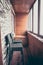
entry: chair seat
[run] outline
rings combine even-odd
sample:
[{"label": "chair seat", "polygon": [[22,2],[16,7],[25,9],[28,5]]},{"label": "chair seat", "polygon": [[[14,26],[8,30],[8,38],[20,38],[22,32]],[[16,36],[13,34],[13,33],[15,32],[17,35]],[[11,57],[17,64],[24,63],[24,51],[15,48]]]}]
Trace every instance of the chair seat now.
[{"label": "chair seat", "polygon": [[15,44],[11,44],[10,47],[12,48],[16,48],[21,47],[19,48],[23,47],[22,44],[23,43],[19,43]]},{"label": "chair seat", "polygon": [[13,44],[20,43],[22,43],[22,40],[13,40]]}]

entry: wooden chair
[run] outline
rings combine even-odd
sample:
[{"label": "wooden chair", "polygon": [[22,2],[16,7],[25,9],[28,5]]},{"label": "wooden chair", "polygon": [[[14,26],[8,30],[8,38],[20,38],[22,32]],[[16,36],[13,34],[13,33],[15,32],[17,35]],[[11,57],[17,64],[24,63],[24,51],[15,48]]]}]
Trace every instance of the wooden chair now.
[{"label": "wooden chair", "polygon": [[6,45],[9,44],[9,61],[8,65],[10,65],[10,62],[12,58],[13,52],[14,51],[21,51],[22,59],[22,61],[23,65],[24,65],[24,59],[23,50],[22,41],[18,40],[14,40],[11,34],[12,33],[9,34],[5,36],[6,44]]}]

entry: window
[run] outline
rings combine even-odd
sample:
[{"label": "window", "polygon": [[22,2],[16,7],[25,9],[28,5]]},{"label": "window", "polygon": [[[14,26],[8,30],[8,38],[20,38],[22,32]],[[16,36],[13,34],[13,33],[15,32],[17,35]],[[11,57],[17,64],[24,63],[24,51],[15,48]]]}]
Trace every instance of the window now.
[{"label": "window", "polygon": [[32,8],[31,10],[31,14],[30,12],[31,18],[30,16],[31,21],[30,22],[30,27],[31,25],[30,31],[32,31]]},{"label": "window", "polygon": [[28,30],[31,31],[32,31],[32,10],[31,8],[29,15],[29,21]]},{"label": "window", "polygon": [[34,3],[34,4],[30,11],[29,16],[29,31],[33,31],[31,32],[36,33],[38,34],[38,0]]},{"label": "window", "polygon": [[43,35],[43,0],[41,0],[40,9],[40,33],[38,34]]},{"label": "window", "polygon": [[33,32],[38,34],[38,0],[37,0],[34,5],[33,8]]},{"label": "window", "polygon": [[30,21],[29,19],[30,23],[29,21],[30,28],[30,32],[31,31],[36,34],[43,36],[43,0],[36,0],[33,6],[30,11],[30,15],[29,13],[30,17]]}]

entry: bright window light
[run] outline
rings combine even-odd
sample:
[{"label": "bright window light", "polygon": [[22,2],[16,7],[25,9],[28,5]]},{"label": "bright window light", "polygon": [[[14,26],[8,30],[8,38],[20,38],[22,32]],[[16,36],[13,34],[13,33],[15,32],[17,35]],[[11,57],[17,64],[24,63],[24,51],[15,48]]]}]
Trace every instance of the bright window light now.
[{"label": "bright window light", "polygon": [[33,31],[34,33],[38,33],[38,0],[37,0],[34,5],[34,6],[33,10],[34,8],[33,13]]},{"label": "bright window light", "polygon": [[43,35],[43,0],[41,0],[40,9],[40,35]]}]

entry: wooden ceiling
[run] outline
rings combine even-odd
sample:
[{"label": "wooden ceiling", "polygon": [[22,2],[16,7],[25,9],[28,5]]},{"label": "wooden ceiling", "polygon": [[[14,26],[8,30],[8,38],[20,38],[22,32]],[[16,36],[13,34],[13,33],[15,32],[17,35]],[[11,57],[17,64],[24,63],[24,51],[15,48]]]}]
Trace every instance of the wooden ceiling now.
[{"label": "wooden ceiling", "polygon": [[31,7],[35,1],[36,0],[11,0],[11,2],[13,6],[15,13],[29,13],[29,11]]}]

